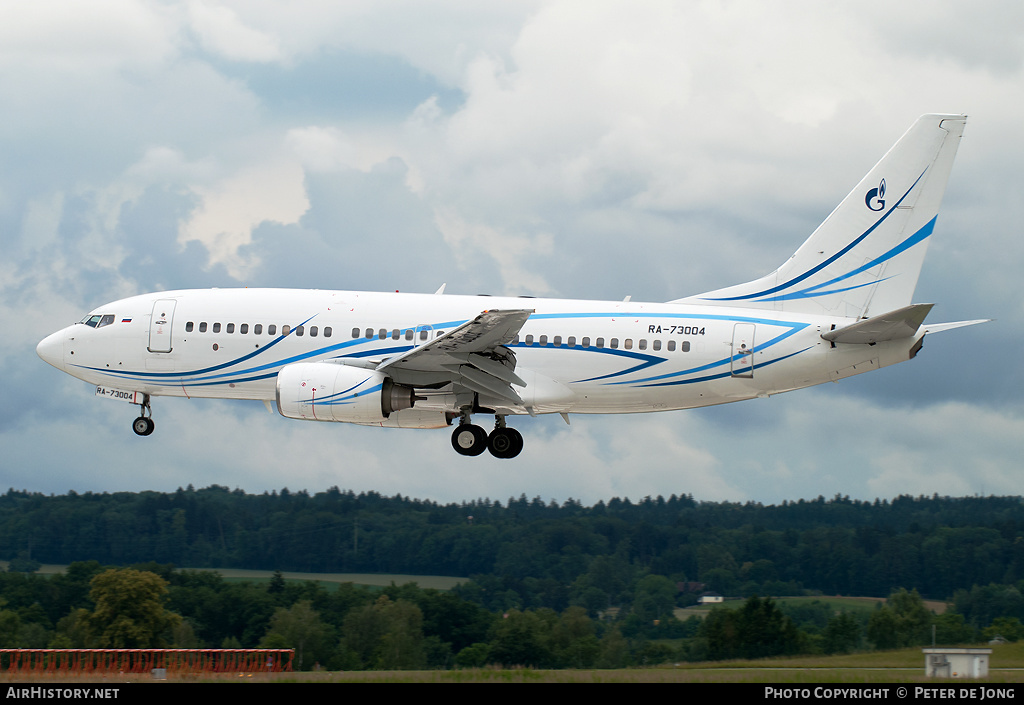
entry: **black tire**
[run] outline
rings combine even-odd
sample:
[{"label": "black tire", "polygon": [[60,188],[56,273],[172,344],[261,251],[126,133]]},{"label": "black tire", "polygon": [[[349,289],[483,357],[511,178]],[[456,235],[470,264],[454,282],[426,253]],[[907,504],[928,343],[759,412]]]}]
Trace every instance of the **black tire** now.
[{"label": "black tire", "polygon": [[516,429],[507,427],[495,429],[488,438],[488,449],[494,457],[502,459],[510,459],[515,457],[523,450],[524,442],[522,435]]},{"label": "black tire", "polygon": [[155,425],[153,421],[149,418],[140,416],[135,419],[132,426],[134,432],[140,436],[148,436],[153,432]]},{"label": "black tire", "polygon": [[452,446],[459,454],[469,456],[477,456],[483,453],[486,449],[488,445],[487,436],[486,432],[478,426],[471,424],[464,424],[459,426],[454,430],[451,438]]}]

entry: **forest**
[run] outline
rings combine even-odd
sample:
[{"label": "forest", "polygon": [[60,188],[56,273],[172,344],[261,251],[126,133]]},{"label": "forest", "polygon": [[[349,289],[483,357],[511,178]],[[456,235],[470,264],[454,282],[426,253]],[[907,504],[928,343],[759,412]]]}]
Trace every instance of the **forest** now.
[{"label": "forest", "polygon": [[[587,507],[572,499],[560,503],[522,496],[502,502],[488,498],[452,504],[331,489],[315,494],[285,489],[257,495],[215,486],[167,493],[93,493],[52,496],[13,490],[0,497],[0,558],[9,558],[11,572],[0,574],[0,646],[119,644],[218,646],[302,646],[304,669],[319,664],[336,668],[447,667],[493,663],[588,667],[795,653],[824,653],[929,643],[933,625],[941,643],[971,643],[997,635],[1013,641],[1024,635],[1024,505],[1020,497],[903,497],[865,502],[839,496],[771,505],[698,501],[688,494],[638,499],[616,498]],[[450,592],[422,589],[414,584],[378,589],[276,580],[267,584],[225,581],[216,568],[247,568],[283,571],[397,573],[470,577]],[[104,580],[138,581],[161,608],[122,635],[105,623]],[[673,616],[708,590],[735,599],[702,619]],[[837,608],[825,595],[889,597],[870,613]],[[71,564],[65,573],[48,577],[31,573],[38,563]],[[923,598],[950,601],[951,608],[939,616],[924,608]],[[808,596],[799,603],[781,602],[782,596]]]}]

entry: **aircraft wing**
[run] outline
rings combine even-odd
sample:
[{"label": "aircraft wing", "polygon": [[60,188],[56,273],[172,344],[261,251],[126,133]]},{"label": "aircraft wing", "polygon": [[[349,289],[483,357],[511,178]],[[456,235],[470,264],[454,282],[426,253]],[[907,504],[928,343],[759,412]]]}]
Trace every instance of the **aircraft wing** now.
[{"label": "aircraft wing", "polygon": [[470,321],[436,338],[402,354],[388,359],[376,366],[376,371],[385,372],[397,382],[414,384],[426,374],[441,378],[472,391],[522,404],[522,400],[511,385],[526,386],[525,382],[515,373],[515,355],[506,345],[511,342],[534,310],[485,310]]}]

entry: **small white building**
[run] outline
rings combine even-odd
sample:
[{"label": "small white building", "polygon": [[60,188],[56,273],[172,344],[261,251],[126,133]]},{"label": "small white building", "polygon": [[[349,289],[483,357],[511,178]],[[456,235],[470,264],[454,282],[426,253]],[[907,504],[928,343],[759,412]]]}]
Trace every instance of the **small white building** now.
[{"label": "small white building", "polygon": [[724,600],[723,596],[716,593],[706,592],[699,596],[699,604],[713,604],[722,603]]},{"label": "small white building", "polygon": [[925,656],[925,675],[931,677],[964,678],[982,678],[988,675],[990,657],[993,649],[979,648],[965,648],[933,647],[921,649]]}]

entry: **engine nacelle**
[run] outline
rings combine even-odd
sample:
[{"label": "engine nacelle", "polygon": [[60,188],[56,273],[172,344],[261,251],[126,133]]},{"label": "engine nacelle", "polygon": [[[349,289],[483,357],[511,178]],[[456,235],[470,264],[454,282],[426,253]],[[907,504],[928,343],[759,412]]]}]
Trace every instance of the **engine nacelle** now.
[{"label": "engine nacelle", "polygon": [[413,388],[393,383],[392,379],[377,371],[332,363],[319,362],[315,363],[298,363],[284,366],[278,374],[276,396],[279,413],[287,418],[377,425],[386,423],[392,413],[413,407],[416,398]]}]

